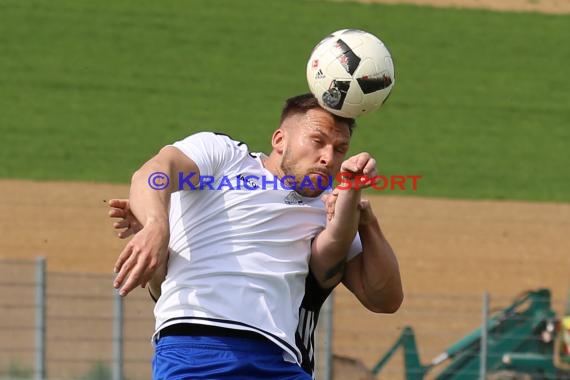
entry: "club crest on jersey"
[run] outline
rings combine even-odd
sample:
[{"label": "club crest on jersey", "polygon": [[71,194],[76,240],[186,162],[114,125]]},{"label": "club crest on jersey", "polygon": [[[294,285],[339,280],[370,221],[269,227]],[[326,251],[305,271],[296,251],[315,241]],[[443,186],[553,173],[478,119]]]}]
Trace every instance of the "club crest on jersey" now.
[{"label": "club crest on jersey", "polygon": [[246,187],[250,189],[259,189],[259,185],[251,178],[253,176],[245,176],[241,174],[240,173],[237,177],[239,181],[240,179]]},{"label": "club crest on jersey", "polygon": [[289,205],[299,205],[304,204],[302,197],[297,193],[293,191],[292,191],[285,197],[284,202],[285,203]]}]

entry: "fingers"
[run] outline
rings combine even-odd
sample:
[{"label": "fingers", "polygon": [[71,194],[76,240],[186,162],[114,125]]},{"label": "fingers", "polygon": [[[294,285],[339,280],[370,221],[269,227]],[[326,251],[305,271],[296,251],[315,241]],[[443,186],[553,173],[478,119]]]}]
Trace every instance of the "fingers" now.
[{"label": "fingers", "polygon": [[372,178],[377,177],[376,161],[368,152],[362,152],[346,160],[342,163],[340,172],[341,176],[339,180],[343,184],[336,189],[353,189],[358,190],[367,188],[372,186]]},{"label": "fingers", "polygon": [[[121,252],[114,266],[114,270],[117,275],[113,283],[114,288],[119,289],[119,295],[124,296],[140,285],[143,287],[149,282],[160,263],[164,262],[165,254],[167,251],[169,236],[168,232],[159,227],[155,228],[150,227],[146,230],[135,231],[135,228],[131,222],[128,229],[119,233],[119,237],[126,237],[135,234],[134,238],[129,242]],[[117,227],[123,227],[127,225],[123,220],[113,224]]]},{"label": "fingers", "polygon": [[353,173],[361,173],[365,175],[372,176],[376,175],[376,160],[371,157],[369,153],[364,152],[359,154],[355,155],[344,161],[341,167],[341,171],[345,171]]},{"label": "fingers", "polygon": [[128,199],[110,199],[108,203],[110,207],[118,208],[120,209],[124,209],[128,208],[129,203]]},{"label": "fingers", "polygon": [[108,213],[108,214],[110,217],[121,218],[125,218],[127,214],[127,211],[123,209],[119,208],[111,208]]},{"label": "fingers", "polygon": [[364,210],[372,208],[371,207],[370,201],[366,199],[362,199],[359,203],[358,207],[360,211]]},{"label": "fingers", "polygon": [[119,294],[122,296],[126,295],[134,289],[140,284],[141,286],[145,284],[142,280],[145,276],[144,277],[144,273],[146,265],[145,260],[139,260],[135,263],[133,259],[132,262],[127,261],[126,266],[130,269],[132,263],[132,268],[125,282],[120,288]]},{"label": "fingers", "polygon": [[121,296],[125,296],[140,284],[143,285],[147,283],[142,280],[149,275],[144,272],[147,267],[146,262],[147,261],[141,251],[128,245],[127,246],[120,256],[120,260],[124,255],[122,254],[128,254],[128,256],[122,263],[114,282],[113,286],[118,289],[120,289],[119,293]]},{"label": "fingers", "polygon": [[117,235],[120,239],[124,239],[129,237],[135,234],[136,232],[132,229],[134,228],[129,228],[123,231],[118,232]]},{"label": "fingers", "polygon": [[169,252],[167,251],[157,252],[157,256],[142,253],[144,251],[137,252],[136,260],[133,260],[134,265],[131,266],[130,262],[125,263],[125,266],[130,269],[130,272],[127,279],[121,288],[119,293],[122,297],[127,294],[140,285],[144,289],[152,278],[157,269],[163,264],[161,264],[165,259],[165,252],[166,254],[166,260]]},{"label": "fingers", "polygon": [[120,255],[119,259],[121,262],[115,265],[115,271],[117,274],[113,283],[114,288],[120,289],[119,294],[122,296],[126,295],[129,291],[125,291],[124,284],[125,286],[125,279],[128,279],[127,282],[131,282],[135,280],[132,278],[131,269],[134,265],[136,256],[133,252],[131,247],[128,244],[127,246]]},{"label": "fingers", "polygon": [[372,223],[377,220],[374,214],[372,206],[369,200],[364,199],[360,201],[358,208],[359,208],[361,212],[360,213],[359,225],[362,226],[368,225],[368,224]]},{"label": "fingers", "polygon": [[[121,252],[114,266],[114,272],[119,274],[122,270],[125,263],[129,258],[132,254],[132,249],[133,249],[131,244],[127,244],[123,250]],[[122,282],[116,279],[114,283]],[[122,277],[118,277],[119,280],[122,280]]]},{"label": "fingers", "polygon": [[358,168],[357,164],[349,159],[342,164],[341,168],[341,172],[357,173],[359,171]]},{"label": "fingers", "polygon": [[357,156],[354,156],[343,162],[341,169],[341,171],[343,171],[353,173],[360,173],[366,164],[362,162],[362,161],[358,154]]},{"label": "fingers", "polygon": [[326,204],[325,202],[327,217],[327,221],[331,221],[333,219],[335,212],[335,205],[337,200],[338,194],[338,192],[329,195]]},{"label": "fingers", "polygon": [[110,209],[108,213],[110,217],[121,218],[126,218],[128,214],[129,210],[129,203],[128,199],[112,199],[108,202]]},{"label": "fingers", "polygon": [[375,176],[376,174],[376,160],[370,157],[364,164],[363,170],[363,174],[368,176],[371,178]]},{"label": "fingers", "polygon": [[119,229],[123,229],[123,231],[118,232],[117,235],[119,238],[124,239],[136,233],[133,228],[133,223],[130,218],[131,216],[130,211],[128,208],[128,200],[124,199],[110,199],[109,202],[110,209],[108,213],[109,217],[122,219],[113,224],[113,227],[118,230]]},{"label": "fingers", "polygon": [[130,226],[130,223],[128,219],[123,219],[119,221],[112,224],[115,229],[123,229],[127,228],[127,230]]},{"label": "fingers", "polygon": [[335,188],[331,193],[325,194],[321,196],[321,200],[324,202],[327,217],[327,221],[331,221],[334,216],[335,205],[340,191],[339,189]]}]

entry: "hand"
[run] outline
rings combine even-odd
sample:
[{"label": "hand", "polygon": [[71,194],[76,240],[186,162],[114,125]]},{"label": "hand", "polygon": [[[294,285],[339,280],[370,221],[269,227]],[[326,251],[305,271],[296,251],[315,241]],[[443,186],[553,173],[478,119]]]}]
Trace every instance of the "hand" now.
[{"label": "hand", "polygon": [[115,265],[114,271],[117,275],[113,284],[115,288],[120,289],[120,295],[125,296],[131,291],[139,285],[144,288],[154,275],[157,269],[166,267],[165,266],[168,255],[169,231],[168,227],[155,222],[150,221],[140,230],[126,246],[121,253]]},{"label": "hand", "polygon": [[376,220],[376,217],[373,212],[370,201],[366,199],[362,199],[364,200],[361,200],[358,207],[360,211],[359,226],[362,226],[367,225],[371,223]]},{"label": "hand", "polygon": [[123,231],[119,231],[117,234],[119,238],[123,239],[135,234],[140,231],[143,227],[141,223],[137,219],[132,212],[129,206],[129,199],[110,199],[109,204],[110,209],[108,215],[112,218],[118,218],[122,219],[112,225],[116,230],[123,229]]},{"label": "hand", "polygon": [[327,222],[330,222],[333,218],[334,216],[335,206],[338,196],[340,189],[339,191],[336,187],[331,193],[326,194],[321,197],[321,199],[324,203],[327,217]]},{"label": "hand", "polygon": [[342,190],[354,189],[357,190],[364,188],[370,187],[372,183],[371,179],[377,175],[376,162],[369,153],[363,152],[349,158],[342,163],[340,171],[341,179],[341,183],[338,187]]},{"label": "hand", "polygon": [[[358,209],[360,212],[359,221],[359,225],[366,225],[376,220],[370,201],[366,199],[361,199],[358,205]],[[327,222],[329,222],[333,219],[335,212],[335,205],[338,198],[338,195],[341,190],[334,188],[332,193],[323,195],[321,198],[325,204],[325,207],[327,215]]]}]

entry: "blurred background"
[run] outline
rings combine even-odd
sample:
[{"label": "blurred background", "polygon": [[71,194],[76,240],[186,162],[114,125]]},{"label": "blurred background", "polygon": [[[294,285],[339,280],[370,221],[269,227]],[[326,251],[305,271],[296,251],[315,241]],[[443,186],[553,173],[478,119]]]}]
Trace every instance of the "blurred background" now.
[{"label": "blurred background", "polygon": [[[0,321],[0,379],[150,379],[154,306],[143,288],[119,303],[112,288],[112,265],[125,243],[115,237],[105,200],[127,196],[131,173],[163,146],[202,130],[220,131],[247,143],[252,151],[267,151],[285,98],[308,91],[304,69],[313,46],[331,31],[347,28],[364,29],[381,37],[393,55],[397,80],[389,101],[377,112],[360,118],[349,152],[370,151],[384,175],[421,175],[416,188],[367,192],[400,261],[406,296],[402,309],[390,316],[367,312],[344,287],[335,290],[319,324],[318,379],[431,379],[446,371],[461,379],[481,378],[481,367],[505,379],[503,356],[523,344],[528,376],[549,376],[564,369],[564,316],[569,315],[570,235],[570,44],[570,0],[429,1],[279,1],[275,0],[151,1],[0,0]],[[428,363],[445,351],[455,356],[432,368]],[[493,327],[488,334],[468,335],[485,322]],[[384,363],[380,360],[393,346],[399,352]],[[412,327],[417,345],[410,345],[408,326]],[[509,375],[526,376],[512,364]]]}]

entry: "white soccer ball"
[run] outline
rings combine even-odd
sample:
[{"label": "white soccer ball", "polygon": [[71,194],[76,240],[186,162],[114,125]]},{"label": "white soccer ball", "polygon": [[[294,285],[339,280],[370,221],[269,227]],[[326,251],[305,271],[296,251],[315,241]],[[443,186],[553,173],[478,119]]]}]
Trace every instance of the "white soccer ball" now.
[{"label": "white soccer ball", "polygon": [[307,66],[307,79],[310,90],[318,100],[320,105],[332,113],[342,117],[355,118],[369,113],[381,107],[387,99],[391,92],[395,83],[395,74],[393,62],[390,52],[382,41],[374,35],[365,31],[353,29],[344,29],[332,33],[317,44],[311,53]]}]

